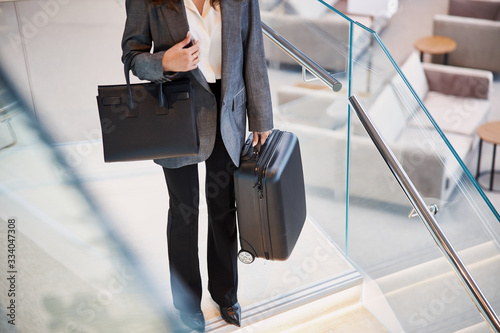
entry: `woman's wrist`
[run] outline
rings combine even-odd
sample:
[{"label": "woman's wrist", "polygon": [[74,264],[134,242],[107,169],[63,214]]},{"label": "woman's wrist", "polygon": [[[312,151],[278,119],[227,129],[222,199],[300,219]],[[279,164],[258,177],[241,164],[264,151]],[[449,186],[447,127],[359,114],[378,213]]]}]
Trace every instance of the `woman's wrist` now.
[{"label": "woman's wrist", "polygon": [[164,69],[163,74],[164,78],[169,79],[167,80],[171,80],[174,79],[177,74],[177,72],[169,71],[165,71]]}]

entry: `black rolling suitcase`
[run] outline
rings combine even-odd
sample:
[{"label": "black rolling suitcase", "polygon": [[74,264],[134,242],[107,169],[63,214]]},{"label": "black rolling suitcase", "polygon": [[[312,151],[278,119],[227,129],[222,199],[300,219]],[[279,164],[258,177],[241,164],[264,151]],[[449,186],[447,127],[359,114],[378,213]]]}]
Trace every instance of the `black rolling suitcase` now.
[{"label": "black rolling suitcase", "polygon": [[242,152],[240,166],[235,172],[235,189],[239,232],[241,249],[239,255],[240,262],[250,263],[257,257],[273,260],[286,260],[290,255],[298,239],[306,218],[306,209],[305,190],[301,158],[298,139],[293,133],[273,130],[263,146],[259,148],[252,148],[252,133],[246,142]]}]

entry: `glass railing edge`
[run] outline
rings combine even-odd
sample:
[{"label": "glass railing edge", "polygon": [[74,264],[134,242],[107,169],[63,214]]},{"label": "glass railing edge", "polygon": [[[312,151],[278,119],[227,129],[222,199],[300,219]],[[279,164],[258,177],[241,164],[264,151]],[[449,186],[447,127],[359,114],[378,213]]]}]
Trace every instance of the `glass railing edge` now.
[{"label": "glass railing edge", "polygon": [[353,24],[355,24],[364,30],[366,30],[368,33],[373,34],[377,34],[374,30],[368,27],[357,21],[352,21]]},{"label": "glass railing edge", "polygon": [[338,10],[334,8],[334,7],[327,3],[322,0],[316,0],[321,3],[328,8],[344,18],[345,19],[351,22],[353,22],[353,20],[346,15],[341,12]]},{"label": "glass railing edge", "polygon": [[[344,252],[347,259],[348,253],[349,217],[350,189],[349,184],[350,176],[350,172],[351,144],[351,106],[348,102],[347,109],[348,114],[347,119],[347,128],[346,159],[346,177],[345,210],[345,231],[346,229],[345,238],[345,248]],[[353,37],[353,22],[351,19],[349,27],[349,42],[348,65],[348,98],[352,93],[352,85],[351,85],[353,62],[352,49]]]}]

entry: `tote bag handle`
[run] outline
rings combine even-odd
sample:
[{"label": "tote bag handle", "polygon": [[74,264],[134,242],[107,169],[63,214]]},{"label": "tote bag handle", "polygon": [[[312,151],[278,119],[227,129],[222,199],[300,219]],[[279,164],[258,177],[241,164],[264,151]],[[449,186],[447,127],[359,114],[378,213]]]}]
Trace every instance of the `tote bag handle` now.
[{"label": "tote bag handle", "polygon": [[[130,110],[134,109],[135,107],[130,81],[130,69],[132,61],[135,57],[141,53],[137,51],[133,52],[127,56],[124,62],[124,69],[127,87],[128,95],[127,103]],[[160,108],[166,107],[168,105],[167,102],[166,97],[163,91],[163,86],[161,82],[158,84],[158,104]]]}]

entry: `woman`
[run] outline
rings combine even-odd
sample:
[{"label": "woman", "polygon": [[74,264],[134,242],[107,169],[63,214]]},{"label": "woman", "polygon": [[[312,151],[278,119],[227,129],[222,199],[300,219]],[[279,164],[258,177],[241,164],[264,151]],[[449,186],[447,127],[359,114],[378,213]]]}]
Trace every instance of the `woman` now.
[{"label": "woman", "polygon": [[265,142],[273,127],[271,101],[263,45],[258,0],[126,0],[127,19],[122,43],[123,61],[133,57],[131,69],[141,79],[157,82],[163,82],[180,78],[190,78],[193,88],[193,102],[197,110],[197,126],[200,143],[199,153],[193,156],[154,160],[163,167],[169,195],[169,206],[167,232],[168,253],[173,300],[183,322],[198,331],[204,331],[204,317],[200,306],[202,290],[198,257],[198,221],[199,187],[197,163],[205,161],[206,169],[205,192],[208,209],[208,289],[214,301],[219,305],[222,318],[229,323],[240,326],[241,312],[237,298],[237,237],[233,181],[233,171],[239,164],[240,152],[245,140],[247,118],[249,130],[254,133],[254,145]]}]

